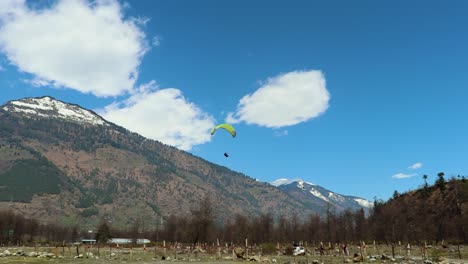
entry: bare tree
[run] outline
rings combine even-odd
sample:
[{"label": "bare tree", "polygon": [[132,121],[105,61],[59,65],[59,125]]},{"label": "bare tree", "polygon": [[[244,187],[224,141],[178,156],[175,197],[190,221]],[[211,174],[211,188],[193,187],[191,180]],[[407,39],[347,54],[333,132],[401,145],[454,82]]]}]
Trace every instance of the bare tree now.
[{"label": "bare tree", "polygon": [[201,202],[198,208],[192,210],[192,214],[190,224],[191,235],[193,243],[200,242],[207,242],[211,240],[211,233],[214,223],[214,217],[212,205],[210,198],[207,194]]}]

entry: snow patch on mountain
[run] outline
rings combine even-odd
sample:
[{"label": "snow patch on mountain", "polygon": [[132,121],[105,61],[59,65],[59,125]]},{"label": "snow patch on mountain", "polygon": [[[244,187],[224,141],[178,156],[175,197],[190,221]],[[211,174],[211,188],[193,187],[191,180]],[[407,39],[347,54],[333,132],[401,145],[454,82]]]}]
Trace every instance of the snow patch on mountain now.
[{"label": "snow patch on mountain", "polygon": [[28,98],[16,101],[12,101],[3,107],[3,110],[12,112],[23,113],[27,116],[32,117],[59,118],[80,123],[87,123],[95,125],[109,125],[102,117],[88,110],[82,108],[76,105],[68,104],[62,102],[53,98],[46,96],[47,97],[35,98]]},{"label": "snow patch on mountain", "polygon": [[344,200],[346,199],[342,196],[338,194],[331,192],[329,192],[328,195],[329,199],[332,200],[342,202],[346,201]]},{"label": "snow patch on mountain", "polygon": [[302,181],[297,181],[297,187],[303,190],[305,190],[304,182]]},{"label": "snow patch on mountain", "polygon": [[355,201],[359,204],[364,207],[371,208],[373,207],[373,203],[367,200],[358,198],[355,198],[354,201]]},{"label": "snow patch on mountain", "polygon": [[289,184],[293,182],[292,180],[289,180],[285,178],[281,178],[279,179],[278,179],[270,183],[272,185],[277,187],[285,184]]},{"label": "snow patch on mountain", "polygon": [[[285,178],[281,178],[269,183],[272,185],[277,187],[283,185],[292,184],[290,183],[299,182],[297,183],[303,186],[304,183],[308,184],[313,186],[314,184],[310,182],[303,181],[303,180],[298,178],[290,179]],[[300,188],[302,187],[297,186]]]},{"label": "snow patch on mountain", "polygon": [[10,103],[17,106],[24,107],[33,109],[48,110],[53,110],[53,106],[52,108],[50,101],[52,100],[48,97],[43,97],[45,98],[38,99],[34,98],[28,99],[29,103],[24,102],[20,101],[13,101]]},{"label": "snow patch on mountain", "polygon": [[313,195],[328,202],[329,202],[329,199],[323,195],[318,191],[313,188],[310,189],[312,190],[308,191]]}]

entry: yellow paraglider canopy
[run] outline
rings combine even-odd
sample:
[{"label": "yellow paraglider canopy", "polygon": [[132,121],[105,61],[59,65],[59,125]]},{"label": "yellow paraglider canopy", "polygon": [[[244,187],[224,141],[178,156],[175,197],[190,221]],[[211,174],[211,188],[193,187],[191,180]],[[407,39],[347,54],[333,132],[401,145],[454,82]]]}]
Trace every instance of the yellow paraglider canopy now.
[{"label": "yellow paraglider canopy", "polygon": [[232,125],[228,124],[224,123],[226,124],[221,124],[215,127],[211,130],[211,135],[215,135],[213,134],[215,133],[217,129],[222,128],[229,132],[232,136],[232,137],[236,137],[236,131],[234,127]]}]

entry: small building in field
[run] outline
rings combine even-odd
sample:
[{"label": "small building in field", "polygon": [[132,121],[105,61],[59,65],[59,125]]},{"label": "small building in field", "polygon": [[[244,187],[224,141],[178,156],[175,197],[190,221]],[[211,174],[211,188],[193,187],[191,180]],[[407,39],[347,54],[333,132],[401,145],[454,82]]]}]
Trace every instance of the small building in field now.
[{"label": "small building in field", "polygon": [[96,240],[94,239],[81,239],[81,243],[84,244],[96,244]]},{"label": "small building in field", "polygon": [[[135,241],[133,239],[127,238],[112,238],[108,240],[107,243],[112,244],[131,244]],[[136,242],[136,244],[149,244],[151,241],[148,239],[137,239]]]}]

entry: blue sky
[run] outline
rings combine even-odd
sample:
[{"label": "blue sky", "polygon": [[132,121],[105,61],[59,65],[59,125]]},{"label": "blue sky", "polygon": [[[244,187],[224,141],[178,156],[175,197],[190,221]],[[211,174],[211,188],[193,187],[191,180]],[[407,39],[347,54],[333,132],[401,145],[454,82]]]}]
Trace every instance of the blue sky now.
[{"label": "blue sky", "polygon": [[[96,111],[109,120],[146,136],[190,152],[205,159],[267,182],[280,178],[300,178],[339,193],[359,196],[372,200],[390,198],[394,190],[403,192],[423,184],[422,175],[427,174],[431,184],[442,170],[447,176],[468,174],[468,28],[467,1],[245,1],[89,1],[85,0],[37,1],[6,0],[0,2],[0,104],[25,97],[49,95]],[[235,125],[238,135],[234,140],[226,133],[208,134],[212,126],[227,121]],[[224,151],[230,153],[229,159],[223,156]]]}]

